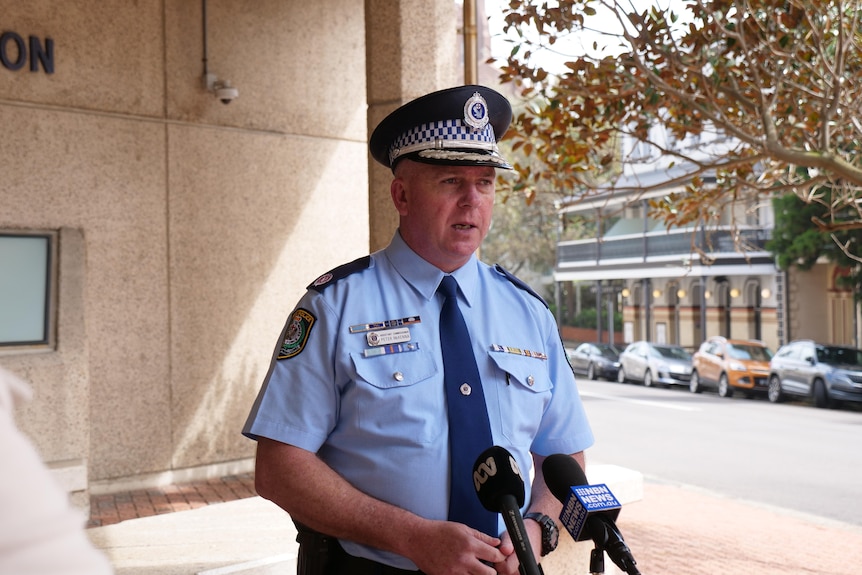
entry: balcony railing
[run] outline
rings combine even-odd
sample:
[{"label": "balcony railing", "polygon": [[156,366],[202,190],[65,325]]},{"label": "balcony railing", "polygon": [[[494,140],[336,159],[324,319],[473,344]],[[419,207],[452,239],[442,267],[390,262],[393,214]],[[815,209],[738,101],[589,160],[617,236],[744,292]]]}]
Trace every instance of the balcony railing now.
[{"label": "balcony railing", "polygon": [[624,259],[628,260],[637,259],[647,262],[652,258],[675,257],[688,258],[701,251],[712,256],[746,252],[766,252],[765,244],[771,238],[771,228],[732,228],[727,226],[706,231],[687,229],[663,230],[630,235],[606,236],[599,240],[595,239],[564,241],[557,244],[557,267],[592,265],[610,260]]}]

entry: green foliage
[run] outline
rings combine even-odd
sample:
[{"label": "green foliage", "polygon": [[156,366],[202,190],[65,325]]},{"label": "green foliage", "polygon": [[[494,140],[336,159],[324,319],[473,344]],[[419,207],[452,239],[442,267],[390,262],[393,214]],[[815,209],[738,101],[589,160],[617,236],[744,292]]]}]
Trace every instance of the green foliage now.
[{"label": "green foliage", "polygon": [[793,194],[772,199],[775,221],[772,237],[766,244],[766,248],[772,252],[780,269],[785,270],[795,266],[803,270],[809,270],[820,256],[837,249],[830,236],[817,229],[812,222],[812,217],[819,217],[823,211],[817,205],[807,204]]},{"label": "green foliage", "polygon": [[862,300],[862,267],[856,259],[850,256],[847,252],[855,252],[862,243],[862,230],[851,229],[827,233],[815,226],[813,221],[823,216],[824,207],[819,202],[828,203],[832,194],[827,189],[819,191],[818,203],[806,203],[795,195],[790,194],[772,199],[775,221],[772,238],[766,243],[766,248],[774,254],[778,267],[784,271],[794,266],[802,270],[808,270],[822,257],[846,269],[846,274],[836,278],[837,285],[853,290],[857,300]]},{"label": "green foliage", "polygon": [[562,222],[561,240],[576,240],[596,238],[598,221],[592,214],[576,213],[564,215]]},{"label": "green foliage", "polygon": [[[595,308],[586,308],[581,311],[573,320],[572,324],[576,327],[590,328],[595,329],[597,326],[597,314]],[[614,331],[621,331],[623,322],[622,314],[618,312],[614,312]],[[607,329],[607,324],[608,320],[607,311],[604,307],[601,313],[601,325],[603,330]]]},{"label": "green foliage", "polygon": [[515,275],[527,270],[540,275],[546,275],[552,273],[555,263],[557,228],[556,208],[543,197],[529,203],[520,195],[516,194],[508,196],[498,193],[491,228],[482,245],[482,260],[498,263]]}]

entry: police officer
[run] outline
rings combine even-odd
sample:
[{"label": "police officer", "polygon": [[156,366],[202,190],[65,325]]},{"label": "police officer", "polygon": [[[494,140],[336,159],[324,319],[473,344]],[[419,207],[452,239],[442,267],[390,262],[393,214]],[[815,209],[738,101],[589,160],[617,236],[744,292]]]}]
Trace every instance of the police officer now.
[{"label": "police officer", "polygon": [[242,433],[257,441],[256,486],[259,494],[284,508],[298,525],[300,546],[299,574],[391,575],[421,572],[429,575],[518,573],[518,560],[502,519],[495,515],[490,534],[449,518],[450,481],[450,427],[444,383],[443,343],[457,336],[440,327],[444,297],[437,290],[446,275],[457,280],[457,304],[466,325],[481,383],[459,388],[464,397],[485,395],[480,419],[487,419],[493,444],[509,450],[529,483],[530,468],[536,476],[527,489],[524,524],[537,559],[556,547],[558,502],[544,484],[540,465],[546,455],[568,452],[584,466],[583,450],[594,442],[553,317],[543,300],[502,268],[487,266],[475,255],[490,226],[497,168],[510,169],[495,142],[508,129],[512,109],[503,95],[482,86],[463,86],[428,94],[401,107],[383,120],[370,137],[371,155],[394,172],[390,193],[399,217],[399,228],[387,248],[330,271],[313,282],[292,313],[277,344],[270,369]]}]

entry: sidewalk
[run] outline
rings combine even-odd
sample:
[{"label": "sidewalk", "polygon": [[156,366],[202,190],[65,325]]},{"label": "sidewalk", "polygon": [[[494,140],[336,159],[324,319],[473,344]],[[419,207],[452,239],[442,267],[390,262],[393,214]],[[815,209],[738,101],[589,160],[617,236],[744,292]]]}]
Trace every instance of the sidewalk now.
[{"label": "sidewalk", "polygon": [[289,517],[273,504],[256,496],[228,502],[217,503],[191,510],[150,516],[86,530],[95,547],[104,551],[114,567],[116,575],[270,575],[295,573],[295,531]]},{"label": "sidewalk", "polygon": [[87,527],[106,526],[128,520],[200,508],[211,504],[227,502],[256,496],[253,474],[247,473],[191,483],[172,485],[162,487],[91,496],[90,501],[90,516]]},{"label": "sidewalk", "polygon": [[643,500],[622,508],[618,524],[643,574],[672,573],[676,575],[788,575],[856,575],[862,572],[862,528],[775,508],[769,508],[692,488],[656,483],[645,479]]},{"label": "sidewalk", "polygon": [[[862,528],[748,503],[687,487],[654,482],[645,479],[643,500],[623,506],[618,523],[643,575],[670,573],[677,575],[784,575],[789,574],[852,575],[862,572]],[[171,487],[164,490],[167,501],[199,508],[184,511],[163,513],[87,529],[92,541],[109,555],[118,575],[267,575],[295,573],[295,532],[289,517],[273,504],[258,497],[247,497],[225,502],[224,490],[215,503],[217,489],[207,488],[210,483]],[[579,575],[574,569],[556,570],[545,575]],[[247,484],[251,477],[227,479],[228,484]],[[143,499],[139,493],[120,496],[116,501]],[[111,506],[103,501],[94,519]],[[613,573],[613,565],[606,560],[606,573]],[[158,494],[150,494],[150,501],[160,501]],[[146,514],[148,507],[141,504],[140,509]]]}]

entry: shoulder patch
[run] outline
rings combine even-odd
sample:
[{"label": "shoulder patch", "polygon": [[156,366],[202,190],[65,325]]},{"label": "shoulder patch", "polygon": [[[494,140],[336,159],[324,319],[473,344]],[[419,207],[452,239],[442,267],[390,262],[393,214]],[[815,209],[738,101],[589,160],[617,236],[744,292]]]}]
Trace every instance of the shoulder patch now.
[{"label": "shoulder patch", "polygon": [[322,292],[325,288],[339,280],[352,274],[369,268],[371,264],[371,256],[368,255],[337,267],[319,277],[307,287],[307,289]]},{"label": "shoulder patch", "polygon": [[278,360],[288,359],[297,355],[303,350],[307,342],[312,328],[316,320],[313,314],[303,308],[298,308],[294,312],[289,323],[286,327],[277,356]]},{"label": "shoulder patch", "polygon": [[545,307],[550,309],[546,301],[532,289],[529,285],[512,274],[498,264],[495,264],[495,270],[506,278],[517,287],[525,291],[539,300]]}]

